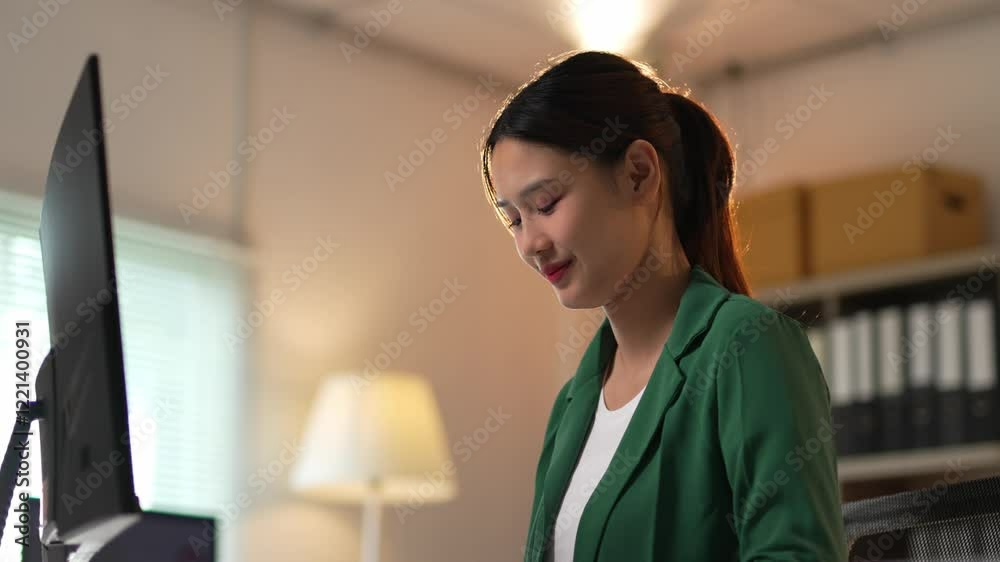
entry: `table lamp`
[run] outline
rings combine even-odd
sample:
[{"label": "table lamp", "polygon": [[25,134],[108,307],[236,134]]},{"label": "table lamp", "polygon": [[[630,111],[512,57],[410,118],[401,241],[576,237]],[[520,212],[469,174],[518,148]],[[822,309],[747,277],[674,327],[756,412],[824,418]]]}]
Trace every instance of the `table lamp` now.
[{"label": "table lamp", "polygon": [[438,408],[430,385],[423,376],[403,371],[390,371],[367,377],[359,371],[334,372],[323,379],[309,415],[303,439],[303,452],[293,468],[290,478],[291,489],[311,498],[338,503],[363,504],[362,543],[362,562],[377,562],[380,537],[382,504],[407,504],[419,506],[451,500],[457,493],[457,484],[453,478],[454,470]]}]

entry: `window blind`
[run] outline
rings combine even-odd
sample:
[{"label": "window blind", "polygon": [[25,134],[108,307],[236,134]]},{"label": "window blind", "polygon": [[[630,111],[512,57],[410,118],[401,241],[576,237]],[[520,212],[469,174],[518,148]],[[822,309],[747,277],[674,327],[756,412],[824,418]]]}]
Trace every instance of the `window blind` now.
[{"label": "window blind", "polygon": [[[234,334],[245,309],[248,269],[240,250],[226,243],[187,235],[115,217],[112,221],[135,486],[143,510],[221,517],[220,508],[234,496],[245,401],[242,396],[245,346],[229,349],[224,336]],[[14,357],[15,321],[31,321],[31,395],[37,370],[50,347],[38,229],[41,201],[0,191],[0,347],[4,357],[0,381],[9,399],[0,406],[0,427],[10,429],[14,422],[15,394]],[[36,498],[41,495],[41,461],[36,424],[31,443],[31,481],[27,491]],[[13,515],[8,515],[0,560],[20,560]],[[221,560],[232,560],[232,526],[218,525],[218,538]]]}]

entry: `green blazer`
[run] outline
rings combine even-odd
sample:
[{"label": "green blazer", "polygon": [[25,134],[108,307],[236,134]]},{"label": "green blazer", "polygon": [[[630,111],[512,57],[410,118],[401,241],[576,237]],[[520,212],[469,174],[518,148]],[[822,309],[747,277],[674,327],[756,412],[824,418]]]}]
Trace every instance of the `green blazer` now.
[{"label": "green blazer", "polygon": [[[749,297],[729,292],[700,266],[692,266],[691,281],[682,296],[675,323],[641,399],[608,468],[582,512],[575,540],[574,562],[846,561],[847,553],[833,435],[840,428],[831,424],[829,391],[820,366],[800,323]],[[524,555],[525,562],[550,560],[559,508],[595,415],[603,370],[617,345],[606,317],[585,351],[575,375],[561,389],[551,410],[536,471],[534,497]]]}]

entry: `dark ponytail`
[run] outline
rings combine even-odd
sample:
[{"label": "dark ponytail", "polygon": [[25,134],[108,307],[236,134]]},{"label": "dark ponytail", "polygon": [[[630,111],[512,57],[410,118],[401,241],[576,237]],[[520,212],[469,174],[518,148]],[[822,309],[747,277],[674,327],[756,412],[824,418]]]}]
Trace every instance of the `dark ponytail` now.
[{"label": "dark ponytail", "polygon": [[[496,195],[490,171],[491,154],[499,140],[509,137],[543,144],[575,153],[601,139],[603,149],[587,156],[599,164],[614,165],[634,140],[643,139],[655,146],[667,169],[674,219],[683,250],[690,263],[700,266],[732,292],[747,295],[749,290],[737,249],[733,203],[731,196],[734,180],[734,155],[730,144],[715,118],[700,104],[673,90],[647,65],[608,52],[585,51],[565,53],[511,94],[497,113],[482,147],[482,172],[487,196],[499,218],[506,221],[505,216],[495,205]],[[621,132],[609,140],[604,134],[610,121],[624,123]]]},{"label": "dark ponytail", "polygon": [[750,290],[737,249],[737,238],[734,208],[731,195],[734,182],[734,155],[730,144],[716,119],[699,103],[679,93],[665,92],[670,112],[681,131],[680,151],[683,169],[678,173],[680,189],[672,190],[675,209],[688,209],[688,212],[675,213],[678,234],[689,260],[698,264],[732,292],[748,295]]}]

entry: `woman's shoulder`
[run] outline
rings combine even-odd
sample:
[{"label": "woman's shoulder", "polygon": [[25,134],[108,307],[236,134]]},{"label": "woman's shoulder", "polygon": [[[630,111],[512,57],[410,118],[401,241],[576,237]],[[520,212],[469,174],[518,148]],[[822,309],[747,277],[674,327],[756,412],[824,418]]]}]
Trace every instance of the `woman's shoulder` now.
[{"label": "woman's shoulder", "polygon": [[751,339],[755,341],[763,337],[773,340],[784,337],[789,337],[805,341],[804,326],[800,321],[787,315],[781,310],[748,296],[740,294],[731,294],[719,308],[706,337],[707,342],[726,344],[736,341]]},{"label": "woman's shoulder", "polygon": [[[724,378],[726,384],[741,385],[748,380],[767,384],[782,384],[790,377],[816,378],[815,383],[823,382],[821,371],[802,323],[779,310],[748,296],[731,294],[718,309],[694,357],[690,358],[686,366],[690,377],[706,380],[696,381],[705,386]],[[817,373],[816,377],[803,375],[804,370]],[[722,373],[732,373],[733,376],[723,377]]]}]

